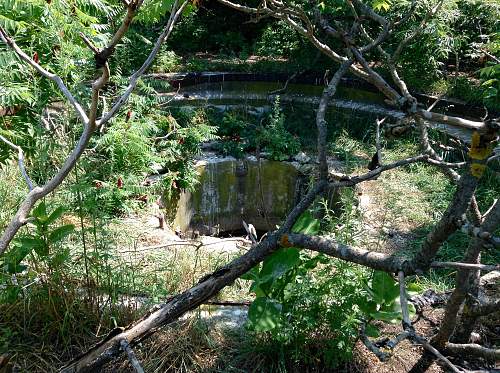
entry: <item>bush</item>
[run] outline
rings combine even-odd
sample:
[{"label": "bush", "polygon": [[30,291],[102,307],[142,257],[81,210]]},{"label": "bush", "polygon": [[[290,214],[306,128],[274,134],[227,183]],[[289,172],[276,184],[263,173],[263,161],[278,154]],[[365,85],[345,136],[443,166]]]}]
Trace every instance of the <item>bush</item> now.
[{"label": "bush", "polygon": [[278,96],[275,101],[272,113],[269,118],[270,123],[265,127],[263,129],[259,135],[259,140],[263,145],[265,151],[270,153],[270,158],[274,160],[286,160],[300,151],[300,142],[297,137],[294,136],[285,129],[285,117],[280,107],[279,96]]}]

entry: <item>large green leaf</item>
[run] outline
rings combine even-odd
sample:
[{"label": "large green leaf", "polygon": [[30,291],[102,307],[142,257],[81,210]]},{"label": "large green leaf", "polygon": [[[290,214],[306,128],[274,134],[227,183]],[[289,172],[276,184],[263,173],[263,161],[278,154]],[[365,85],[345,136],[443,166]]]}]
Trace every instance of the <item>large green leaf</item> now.
[{"label": "large green leaf", "polygon": [[300,261],[299,249],[295,248],[283,248],[278,250],[266,259],[263,264],[262,268],[259,274],[258,283],[265,283],[272,282],[280,278],[290,270],[296,266]]},{"label": "large green leaf", "polygon": [[248,315],[248,320],[247,327],[253,330],[260,332],[270,331],[280,325],[282,305],[279,303],[267,297],[257,297],[249,308]]},{"label": "large green leaf", "polygon": [[42,222],[45,222],[47,219],[48,218],[46,209],[46,205],[44,201],[41,201],[37,206],[32,212],[32,215]]},{"label": "large green leaf", "polygon": [[74,231],[74,225],[72,224],[67,224],[69,225],[64,225],[57,228],[52,231],[49,236],[49,239],[51,242],[55,242],[59,241],[63,239]]},{"label": "large green leaf", "polygon": [[292,228],[292,232],[305,234],[312,235],[318,234],[320,229],[320,223],[318,219],[314,218],[310,212],[306,211],[299,217]]},{"label": "large green leaf", "polygon": [[45,223],[48,225],[52,224],[53,223],[60,217],[61,217],[65,210],[64,207],[60,206],[59,206],[49,215]]},{"label": "large green leaf", "polygon": [[399,320],[401,319],[401,313],[399,312],[379,311],[380,312],[376,312],[371,315],[374,319],[379,320],[380,320],[391,323],[395,323]]},{"label": "large green leaf", "polygon": [[382,304],[390,304],[399,297],[399,285],[388,273],[381,271],[375,271],[373,276],[372,285],[371,289],[375,298],[376,302]]},{"label": "large green leaf", "polygon": [[24,259],[33,249],[33,247],[28,245],[22,245],[20,238],[15,241],[14,247],[8,252],[5,255],[4,263],[7,265],[7,271],[12,274],[22,272],[27,267],[20,264]]},{"label": "large green leaf", "polygon": [[250,280],[254,281],[258,278],[259,272],[259,266],[257,265],[241,276],[239,277],[242,279],[246,280]]}]

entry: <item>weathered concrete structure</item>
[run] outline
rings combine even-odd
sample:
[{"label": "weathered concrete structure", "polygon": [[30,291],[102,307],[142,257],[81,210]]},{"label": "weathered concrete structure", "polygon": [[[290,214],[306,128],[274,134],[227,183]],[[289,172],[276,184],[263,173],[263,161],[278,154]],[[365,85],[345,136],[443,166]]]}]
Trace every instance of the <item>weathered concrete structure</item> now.
[{"label": "weathered concrete structure", "polygon": [[280,223],[298,200],[303,192],[307,178],[299,170],[301,166],[296,162],[281,162],[262,159],[259,164],[256,158],[252,156],[239,160],[232,157],[214,157],[199,160],[196,166],[200,175],[200,181],[194,192],[182,192],[176,204],[176,214],[171,223],[174,228],[178,228],[182,231],[198,230],[202,234],[217,234],[221,232],[238,230],[242,229],[242,219],[254,225],[257,230],[270,230]]}]

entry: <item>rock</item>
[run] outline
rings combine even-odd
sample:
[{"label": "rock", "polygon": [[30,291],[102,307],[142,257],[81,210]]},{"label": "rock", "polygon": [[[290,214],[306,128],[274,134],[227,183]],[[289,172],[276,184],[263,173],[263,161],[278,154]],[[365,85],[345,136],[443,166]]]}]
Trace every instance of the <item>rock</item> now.
[{"label": "rock", "polygon": [[300,152],[292,158],[298,162],[303,164],[305,163],[309,163],[311,159],[311,157],[307,156],[304,152]]}]

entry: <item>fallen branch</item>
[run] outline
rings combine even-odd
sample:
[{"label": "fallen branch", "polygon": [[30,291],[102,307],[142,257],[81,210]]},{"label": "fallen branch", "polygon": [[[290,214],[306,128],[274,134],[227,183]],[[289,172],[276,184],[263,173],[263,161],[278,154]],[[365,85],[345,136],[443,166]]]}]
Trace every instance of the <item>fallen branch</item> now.
[{"label": "fallen branch", "polygon": [[267,235],[265,239],[255,245],[246,253],[235,259],[225,266],[200,279],[198,284],[178,295],[171,298],[130,326],[117,334],[109,336],[61,369],[60,373],[81,372],[93,372],[120,354],[120,340],[126,340],[132,346],[153,333],[160,327],[173,322],[188,311],[197,307],[215,295],[223,288],[231,283],[262,261],[279,247],[279,237],[290,230],[295,222],[302,213],[307,210],[317,197],[323,193],[327,186],[326,182],[319,181],[295,207],[290,213],[280,228],[276,231]]},{"label": "fallen branch", "polygon": [[365,332],[366,325],[363,323],[360,328],[359,337],[362,342],[370,352],[372,352],[380,361],[384,362],[388,360],[390,356],[390,355],[384,352],[373,343],[367,336]]},{"label": "fallen branch", "polygon": [[493,361],[498,361],[500,358],[500,349],[495,349],[487,348],[478,344],[470,343],[472,344],[466,344],[446,343],[445,347],[445,351],[451,354],[459,356],[469,356],[471,355]]},{"label": "fallen branch", "polygon": [[144,369],[143,369],[134,352],[127,341],[125,340],[121,340],[120,342],[120,346],[122,350],[126,352],[128,356],[128,358],[132,366],[137,373],[144,373]]}]

